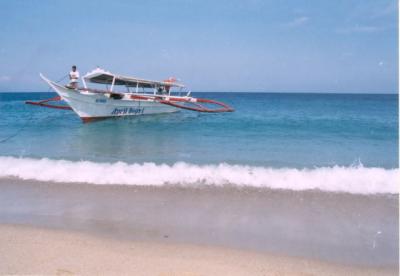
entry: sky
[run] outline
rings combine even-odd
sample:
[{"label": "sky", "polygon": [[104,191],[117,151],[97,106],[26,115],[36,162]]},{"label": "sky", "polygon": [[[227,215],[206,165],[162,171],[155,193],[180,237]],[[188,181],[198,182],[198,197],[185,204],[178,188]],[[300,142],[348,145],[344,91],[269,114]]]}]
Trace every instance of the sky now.
[{"label": "sky", "polygon": [[59,80],[69,72],[71,65],[75,64],[82,75],[98,66],[115,73],[150,79],[161,80],[172,76],[181,80],[193,91],[262,92],[390,93],[398,93],[398,4],[396,0],[283,0],[211,1],[207,0],[131,1],[115,0],[101,1],[13,0],[0,0],[0,92],[25,91],[47,91],[48,87],[39,77],[40,72],[54,80]]}]

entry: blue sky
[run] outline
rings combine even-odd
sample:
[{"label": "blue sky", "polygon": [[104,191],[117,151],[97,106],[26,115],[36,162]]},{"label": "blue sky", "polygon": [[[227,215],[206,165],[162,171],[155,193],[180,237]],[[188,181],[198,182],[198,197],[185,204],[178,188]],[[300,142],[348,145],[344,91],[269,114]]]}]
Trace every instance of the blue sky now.
[{"label": "blue sky", "polygon": [[261,1],[257,0],[241,1],[186,1],[182,0],[160,1],[52,1],[48,0],[26,1],[1,1],[0,18],[0,91],[46,91],[47,87],[38,76],[40,72],[57,81],[69,71],[72,64],[76,64],[82,75],[97,66],[118,73],[152,79],[163,79],[170,76],[178,77],[194,91],[314,92],[398,93],[398,18],[397,0],[321,0]]}]

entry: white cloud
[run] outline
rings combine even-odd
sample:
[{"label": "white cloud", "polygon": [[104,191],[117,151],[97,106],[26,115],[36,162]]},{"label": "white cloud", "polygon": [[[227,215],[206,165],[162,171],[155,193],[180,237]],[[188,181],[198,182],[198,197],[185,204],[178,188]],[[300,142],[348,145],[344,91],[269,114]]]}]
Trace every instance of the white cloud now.
[{"label": "white cloud", "polygon": [[291,21],[284,24],[282,24],[286,27],[288,27],[292,28],[301,26],[305,24],[309,21],[309,17],[305,16],[301,16],[296,18]]},{"label": "white cloud", "polygon": [[371,16],[372,18],[376,18],[385,17],[386,16],[395,14],[398,8],[397,3],[397,1],[391,1],[387,3],[387,4],[380,7],[377,7],[372,10]]},{"label": "white cloud", "polygon": [[11,80],[11,77],[9,76],[3,75],[1,76],[0,77],[0,82],[7,82]]},{"label": "white cloud", "polygon": [[352,27],[341,28],[336,30],[337,33],[347,34],[356,33],[372,33],[377,32],[382,30],[383,29],[375,26],[361,26],[357,25]]}]

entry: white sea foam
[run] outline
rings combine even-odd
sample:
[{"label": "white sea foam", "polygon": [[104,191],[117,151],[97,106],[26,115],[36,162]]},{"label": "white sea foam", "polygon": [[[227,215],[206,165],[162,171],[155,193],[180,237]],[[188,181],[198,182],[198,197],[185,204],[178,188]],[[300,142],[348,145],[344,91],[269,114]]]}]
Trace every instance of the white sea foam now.
[{"label": "white sea foam", "polygon": [[59,160],[6,157],[0,157],[0,177],[15,177],[26,180],[33,180],[59,182],[79,182],[97,184],[145,185],[158,186],[176,184],[185,186],[204,185],[232,185],[254,187],[264,187],[273,189],[306,190],[318,189],[323,191],[336,192],[344,192],[358,194],[375,194],[384,193],[397,194],[399,190],[400,169],[367,168],[360,165],[352,167],[343,167],[339,166],[308,169],[258,167],[251,166],[222,164],[212,165],[197,165],[180,162],[173,165],[158,165],[153,163],[129,164],[123,162],[109,163],[99,163],[87,161],[75,161]]}]

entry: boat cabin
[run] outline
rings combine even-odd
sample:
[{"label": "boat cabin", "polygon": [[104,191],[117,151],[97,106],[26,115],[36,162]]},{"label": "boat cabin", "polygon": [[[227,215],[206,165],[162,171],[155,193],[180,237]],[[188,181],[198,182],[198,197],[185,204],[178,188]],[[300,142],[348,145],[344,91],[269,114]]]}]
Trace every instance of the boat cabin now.
[{"label": "boat cabin", "polygon": [[[100,68],[97,68],[82,77],[83,84],[85,89],[88,89],[87,84],[90,83],[104,85],[106,85],[107,89],[110,93],[128,93],[162,95],[170,95],[174,92],[180,93],[184,92],[185,85],[178,83],[175,78],[170,78],[166,80],[162,81],[157,81],[149,80],[133,77],[124,76],[115,74]],[[114,91],[115,86],[125,86],[127,92],[119,91]]]}]

